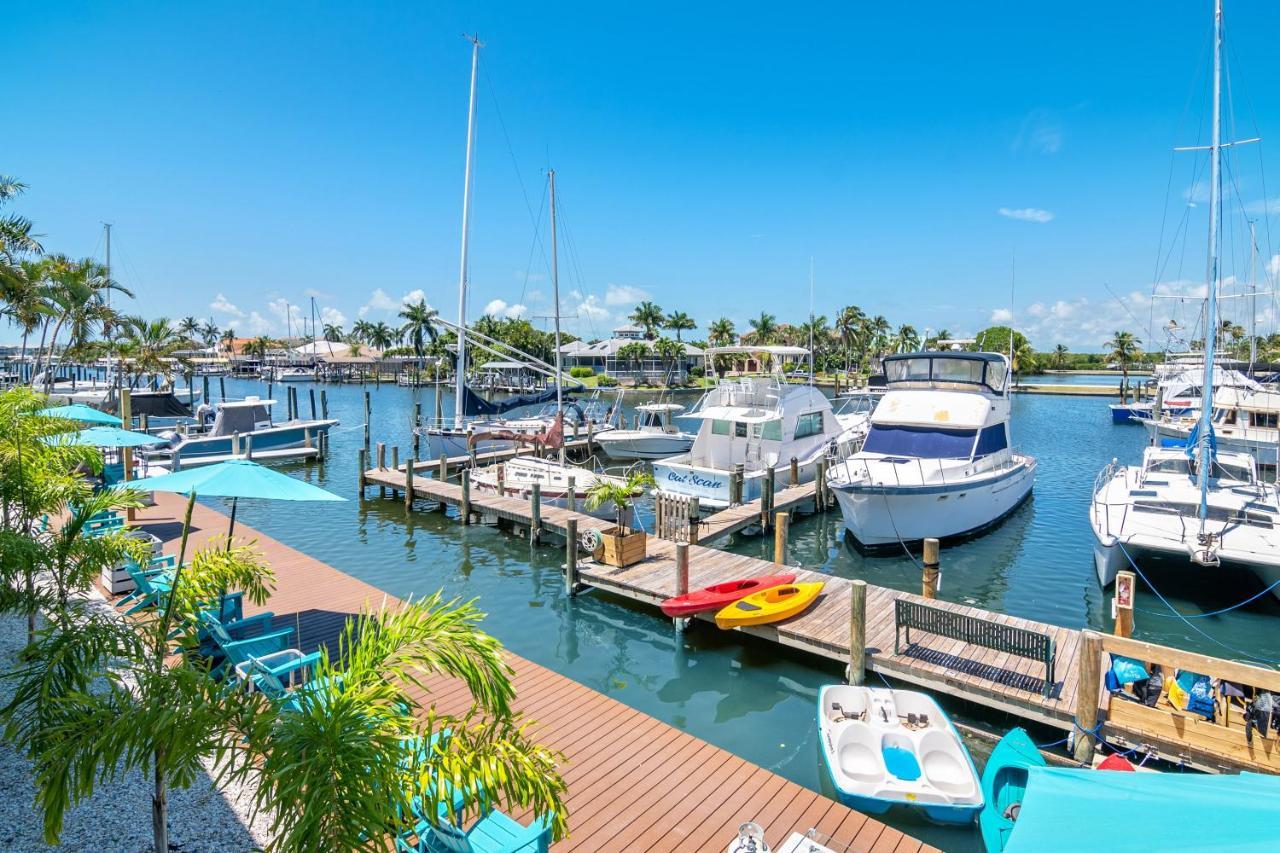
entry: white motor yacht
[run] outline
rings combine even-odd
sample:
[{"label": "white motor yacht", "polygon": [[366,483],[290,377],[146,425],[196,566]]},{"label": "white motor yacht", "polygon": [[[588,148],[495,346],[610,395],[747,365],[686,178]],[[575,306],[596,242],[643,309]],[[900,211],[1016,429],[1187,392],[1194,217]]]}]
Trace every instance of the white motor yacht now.
[{"label": "white motor yacht", "polygon": [[[1179,362],[1173,365],[1158,365],[1155,377],[1154,399],[1147,401],[1110,404],[1113,423],[1146,423],[1163,418],[1195,418],[1200,408],[1204,375],[1204,364]],[[1241,371],[1219,364],[1213,370],[1213,388],[1215,395],[1221,390],[1229,388],[1259,390],[1262,386]]]},{"label": "white motor yacht", "polygon": [[271,381],[284,383],[287,382],[312,382],[316,381],[317,376],[314,368],[295,366],[296,367],[278,368],[274,369],[271,377]]},{"label": "white motor yacht", "polygon": [[[1220,450],[1252,454],[1260,466],[1276,466],[1280,455],[1280,394],[1251,382],[1252,387],[1234,386],[1219,387],[1214,391],[1212,422],[1217,445]],[[1153,444],[1185,444],[1198,424],[1198,416],[1165,416],[1145,423]]]},{"label": "white motor yacht", "polygon": [[686,452],[692,447],[696,435],[680,430],[673,422],[673,418],[684,411],[684,407],[675,403],[658,403],[636,405],[637,421],[632,429],[612,429],[595,437],[602,452],[610,459],[626,461],[662,459]]},{"label": "white motor yacht", "polygon": [[854,450],[862,438],[853,419],[847,427],[836,418],[829,400],[816,386],[788,384],[779,371],[784,359],[807,356],[807,349],[787,346],[732,346],[706,349],[709,364],[718,356],[767,357],[776,366],[773,375],[721,378],[686,417],[701,421],[690,452],[652,463],[658,490],[699,499],[702,506],[720,508],[730,506],[730,482],[736,466],[743,466],[743,502],[759,498],[766,471],[773,469],[776,489],[791,485],[790,464],[793,457],[797,462],[799,483],[812,481],[818,460],[826,456],[837,458]]},{"label": "white motor yacht", "polygon": [[860,545],[872,547],[917,542],[926,538],[948,539],[977,534],[1001,521],[1031,493],[1037,460],[1011,450],[1009,434],[1008,358],[996,353],[922,352],[885,357],[884,364],[888,387],[871,416],[870,429],[860,451],[831,468],[827,481],[841,508],[846,528]]}]

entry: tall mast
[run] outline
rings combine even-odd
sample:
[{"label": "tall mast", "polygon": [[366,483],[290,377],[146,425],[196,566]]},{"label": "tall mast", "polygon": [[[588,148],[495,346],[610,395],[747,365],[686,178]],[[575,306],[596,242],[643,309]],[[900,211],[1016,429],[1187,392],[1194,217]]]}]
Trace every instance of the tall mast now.
[{"label": "tall mast", "polygon": [[815,382],[814,347],[814,259],[812,255],[810,259],[809,282],[809,300],[810,304],[809,319],[809,385],[813,386]]},{"label": "tall mast", "polygon": [[[551,257],[553,289],[556,396],[556,408],[558,414],[562,413],[562,368],[560,306],[558,283],[558,261],[557,230],[555,196],[555,173],[552,169],[548,171],[551,245]],[[562,465],[565,461],[565,449],[562,441],[559,453],[559,460]]]},{"label": "tall mast", "polygon": [[1211,164],[1208,255],[1208,285],[1205,326],[1205,373],[1202,389],[1197,451],[1200,497],[1199,518],[1203,535],[1207,516],[1207,492],[1210,475],[1213,392],[1213,382],[1217,328],[1217,300],[1220,274],[1218,241],[1220,225],[1221,94],[1222,0],[1215,0],[1213,47],[1213,108],[1210,153]]},{"label": "tall mast", "polygon": [[455,429],[461,429],[463,424],[463,403],[465,387],[466,345],[466,297],[467,293],[470,204],[476,106],[476,91],[478,55],[481,44],[477,35],[469,38],[473,45],[470,83],[462,217],[457,328],[458,332],[455,395]]},{"label": "tall mast", "polygon": [[[111,223],[103,223],[105,235],[105,258],[106,276],[109,283],[111,276]],[[111,289],[108,287],[106,292],[107,306],[109,309],[111,302]]]},{"label": "tall mast", "polygon": [[1252,219],[1249,223],[1250,231],[1250,269],[1248,310],[1249,310],[1248,332],[1249,338],[1249,371],[1252,375],[1256,359],[1256,264],[1257,254],[1256,221]]}]

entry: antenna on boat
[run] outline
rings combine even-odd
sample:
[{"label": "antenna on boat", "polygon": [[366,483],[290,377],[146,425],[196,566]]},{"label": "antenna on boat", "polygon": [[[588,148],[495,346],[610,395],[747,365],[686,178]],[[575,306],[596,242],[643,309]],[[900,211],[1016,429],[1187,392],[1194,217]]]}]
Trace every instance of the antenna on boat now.
[{"label": "antenna on boat", "polygon": [[[560,313],[560,303],[558,285],[558,264],[555,192],[555,169],[548,169],[551,250],[551,267],[553,292],[556,396],[556,410],[558,416],[562,416],[563,410],[562,395],[563,391]],[[564,442],[560,441],[559,460],[561,466],[565,464],[565,451]]]},{"label": "antenna on boat", "polygon": [[809,295],[810,299],[809,324],[809,385],[813,387],[815,380],[814,357],[814,259],[812,254],[810,258],[809,283]]},{"label": "antenna on boat", "polygon": [[466,149],[464,175],[464,193],[462,215],[458,308],[458,332],[454,420],[456,430],[463,427],[463,404],[465,388],[466,342],[466,298],[468,279],[468,252],[472,166],[473,162],[478,56],[481,45],[478,35],[465,37],[473,44],[470,82]]}]

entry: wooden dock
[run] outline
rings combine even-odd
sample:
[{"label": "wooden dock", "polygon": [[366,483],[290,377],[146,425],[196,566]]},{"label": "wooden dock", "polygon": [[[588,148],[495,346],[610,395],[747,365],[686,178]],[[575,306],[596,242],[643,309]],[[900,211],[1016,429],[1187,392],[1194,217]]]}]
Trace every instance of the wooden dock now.
[{"label": "wooden dock", "polygon": [[[1113,702],[1101,685],[1105,652],[1132,655],[1134,645],[1143,650],[1140,660],[1162,663],[1169,674],[1175,666],[1280,692],[1280,673],[1174,649],[1029,620],[867,584],[864,627],[866,670],[1069,732],[1102,721],[1100,733],[1110,744],[1143,748],[1166,759],[1209,770],[1246,769],[1280,773],[1280,741],[1256,740],[1247,745],[1241,714],[1201,726],[1196,738],[1189,735],[1197,721],[1166,703],[1151,716],[1134,712],[1127,702]],[[895,600],[901,598],[1001,624],[1049,634],[1055,645],[1055,679],[1046,694],[1042,662],[918,632],[895,654]],[[826,587],[816,603],[802,614],[772,625],[736,629],[822,658],[848,664],[853,633],[851,580],[798,568],[798,581],[823,581]],[[587,561],[577,564],[578,580],[589,586],[654,606],[677,593],[677,544],[650,536],[646,560],[623,569]],[[699,545],[687,545],[689,590],[748,576],[771,573],[778,566],[758,558],[727,553]],[[528,531],[533,517],[530,501],[473,491],[468,495],[471,514]],[[571,518],[580,530],[609,528],[613,523],[546,504],[539,509],[539,534],[564,534]],[[417,476],[411,481],[415,498],[434,502],[439,508],[460,506],[464,494],[460,484]],[[387,469],[364,472],[366,483],[405,490],[405,471]],[[748,525],[744,515],[727,517],[724,529]],[[777,493],[796,492],[790,505],[803,504],[805,485]],[[1109,714],[1111,705],[1126,705]]]},{"label": "wooden dock", "polygon": [[[768,841],[776,847],[791,833],[815,828],[847,845],[847,851],[917,851],[927,848],[911,837],[543,667],[508,652],[508,661],[515,670],[516,708],[537,722],[532,732],[540,743],[562,752],[568,760],[562,771],[568,785],[569,835],[555,850],[612,851],[724,851],[742,822],[753,819],[766,828]],[[309,651],[323,644],[333,648],[346,620],[366,607],[397,599],[244,525],[237,525],[237,541],[254,540],[276,573],[278,588],[263,608],[245,607],[250,613],[270,609],[278,627],[295,626],[302,649]],[[175,552],[186,500],[176,495],[156,494],[156,506],[137,511],[137,525],[162,539],[167,554]],[[465,713],[469,703],[467,691],[454,678],[429,678],[426,702],[445,713]],[[197,503],[188,554],[227,529],[227,517]]]},{"label": "wooden dock", "polygon": [[[727,508],[700,520],[697,526],[696,540],[697,544],[705,544],[744,530],[761,525],[762,499],[757,499],[750,502]],[[816,485],[813,481],[781,489],[773,495],[772,508],[773,512],[786,512],[804,510],[820,511],[815,502]]]}]

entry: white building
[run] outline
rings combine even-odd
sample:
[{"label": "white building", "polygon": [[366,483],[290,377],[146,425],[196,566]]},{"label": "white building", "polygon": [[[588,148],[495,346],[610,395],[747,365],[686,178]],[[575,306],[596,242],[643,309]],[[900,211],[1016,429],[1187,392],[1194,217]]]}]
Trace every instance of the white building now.
[{"label": "white building", "polygon": [[[681,383],[687,380],[690,367],[706,367],[703,349],[681,341],[685,353],[672,364],[658,355],[652,346],[657,342],[645,340],[643,328],[628,325],[614,329],[610,339],[592,343],[577,341],[562,345],[560,349],[566,370],[573,367],[589,367],[598,374],[605,374],[620,380]],[[618,353],[623,347],[637,343],[646,344],[649,348],[648,356],[640,359],[619,358]]]}]

